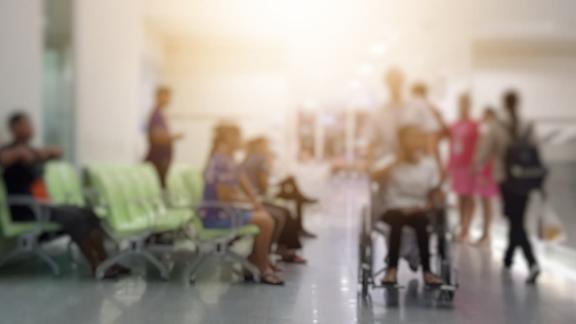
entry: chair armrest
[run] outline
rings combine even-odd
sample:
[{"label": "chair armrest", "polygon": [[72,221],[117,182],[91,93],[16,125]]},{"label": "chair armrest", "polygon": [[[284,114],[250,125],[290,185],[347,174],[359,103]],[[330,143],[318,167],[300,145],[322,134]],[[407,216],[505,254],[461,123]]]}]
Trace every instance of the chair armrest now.
[{"label": "chair armrest", "polygon": [[37,221],[41,223],[49,222],[49,212],[47,207],[53,206],[47,201],[39,200],[33,197],[25,195],[11,195],[7,197],[7,202],[8,206],[14,206],[29,207]]}]

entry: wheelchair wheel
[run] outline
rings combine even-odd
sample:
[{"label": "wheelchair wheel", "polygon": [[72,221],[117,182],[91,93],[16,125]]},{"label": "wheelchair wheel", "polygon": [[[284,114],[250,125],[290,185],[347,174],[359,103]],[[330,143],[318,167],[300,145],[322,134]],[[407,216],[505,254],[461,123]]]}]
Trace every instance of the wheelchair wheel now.
[{"label": "wheelchair wheel", "polygon": [[369,229],[368,220],[366,217],[366,211],[364,211],[362,221],[359,240],[359,260],[358,279],[360,287],[362,297],[364,298],[368,297],[370,285],[372,284],[372,247],[371,230]]}]

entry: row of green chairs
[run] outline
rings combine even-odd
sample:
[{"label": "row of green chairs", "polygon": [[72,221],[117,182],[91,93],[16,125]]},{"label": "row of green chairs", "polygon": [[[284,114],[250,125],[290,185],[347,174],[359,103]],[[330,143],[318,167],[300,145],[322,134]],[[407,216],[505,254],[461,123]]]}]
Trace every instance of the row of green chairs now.
[{"label": "row of green chairs", "polygon": [[[167,190],[163,190],[154,168],[149,164],[131,165],[89,165],[85,170],[86,187],[74,166],[65,162],[50,162],[46,167],[44,180],[50,197],[49,202],[40,202],[28,197],[8,197],[0,181],[0,225],[3,238],[16,241],[16,247],[0,260],[0,266],[8,261],[25,254],[34,254],[50,266],[55,275],[60,272],[58,265],[42,248],[40,237],[43,233],[59,231],[59,226],[48,221],[49,217],[43,204],[91,206],[102,219],[103,226],[111,239],[117,243],[118,251],[102,264],[97,270],[96,276],[101,279],[108,269],[116,263],[122,263],[130,258],[137,257],[143,259],[153,265],[159,271],[162,278],[168,279],[170,269],[157,254],[157,250],[149,237],[169,232],[182,234],[180,236],[194,243],[196,255],[187,262],[186,276],[193,282],[199,269],[210,256],[218,256],[234,263],[239,263],[256,277],[259,275],[258,271],[245,257],[231,250],[234,243],[242,239],[251,238],[259,233],[259,229],[253,225],[239,226],[228,229],[210,229],[204,227],[201,218],[203,178],[201,172],[188,166],[176,165],[169,174]],[[18,204],[29,206],[35,211],[38,220],[25,223],[12,221],[9,205]],[[224,208],[230,217],[237,217],[236,212],[238,207],[222,205],[211,201],[210,206],[218,206]]]}]

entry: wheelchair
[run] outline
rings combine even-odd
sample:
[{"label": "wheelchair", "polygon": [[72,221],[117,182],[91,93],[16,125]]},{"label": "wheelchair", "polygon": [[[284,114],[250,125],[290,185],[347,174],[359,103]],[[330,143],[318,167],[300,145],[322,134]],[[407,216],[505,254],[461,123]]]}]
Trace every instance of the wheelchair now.
[{"label": "wheelchair", "polygon": [[[359,261],[358,278],[361,296],[364,300],[370,297],[371,290],[376,288],[393,289],[398,289],[398,287],[383,286],[378,283],[377,279],[386,273],[386,266],[380,269],[375,269],[378,237],[382,237],[386,243],[387,241],[389,226],[379,219],[386,206],[376,206],[380,200],[378,196],[382,191],[382,186],[371,184],[371,194],[370,201],[362,210],[362,216],[359,234]],[[435,294],[434,298],[438,303],[449,304],[453,302],[458,285],[457,271],[454,265],[453,250],[453,238],[449,226],[447,216],[447,209],[442,202],[438,207],[430,211],[429,222],[431,257],[431,263],[433,271],[442,278],[444,283],[441,287],[427,288]],[[413,271],[417,271],[420,261],[418,255],[413,253],[408,254],[405,246],[408,236],[415,237],[412,229],[404,226],[402,236],[401,259],[407,259]]]}]

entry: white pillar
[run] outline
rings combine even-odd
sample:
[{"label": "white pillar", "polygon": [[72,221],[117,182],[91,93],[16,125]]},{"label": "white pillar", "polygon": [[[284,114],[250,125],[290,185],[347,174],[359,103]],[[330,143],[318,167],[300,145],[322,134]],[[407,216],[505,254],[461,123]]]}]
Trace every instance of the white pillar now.
[{"label": "white pillar", "polygon": [[0,5],[0,135],[0,143],[7,141],[7,130],[5,126],[5,117],[16,109],[29,112],[38,128],[37,133],[39,137],[42,133],[41,128],[42,85],[43,22],[42,9],[42,1],[34,0],[1,0]]},{"label": "white pillar", "polygon": [[92,162],[134,162],[140,159],[142,154],[139,144],[142,136],[142,121],[139,115],[141,95],[141,74],[144,25],[140,0],[79,0],[74,2],[75,10],[74,42],[76,65],[76,129],[78,161],[82,164]]}]

